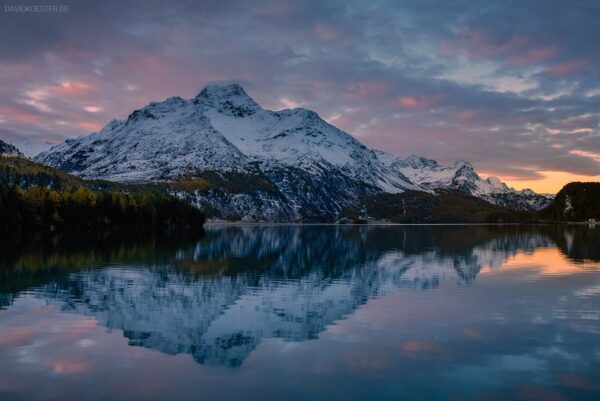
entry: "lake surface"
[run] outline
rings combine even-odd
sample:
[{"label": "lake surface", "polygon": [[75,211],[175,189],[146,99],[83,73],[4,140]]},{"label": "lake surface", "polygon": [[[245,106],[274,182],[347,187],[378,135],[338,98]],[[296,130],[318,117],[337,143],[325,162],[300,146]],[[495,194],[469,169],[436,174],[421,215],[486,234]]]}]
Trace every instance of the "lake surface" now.
[{"label": "lake surface", "polygon": [[516,400],[600,400],[600,229],[581,226],[246,226],[240,227],[209,227],[199,240],[172,242],[123,240],[85,244],[59,240],[47,245],[5,244],[0,255],[0,400]]}]

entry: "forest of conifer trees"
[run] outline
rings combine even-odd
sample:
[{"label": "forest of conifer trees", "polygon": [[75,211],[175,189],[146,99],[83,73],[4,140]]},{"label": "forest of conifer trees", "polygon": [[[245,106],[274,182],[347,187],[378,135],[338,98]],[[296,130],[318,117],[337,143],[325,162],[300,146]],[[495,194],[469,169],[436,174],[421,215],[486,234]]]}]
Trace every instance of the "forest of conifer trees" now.
[{"label": "forest of conifer trees", "polygon": [[98,232],[102,231],[119,232],[127,232],[145,230],[154,230],[164,233],[172,233],[201,230],[205,220],[201,211],[186,203],[168,195],[149,192],[95,191],[83,187],[57,190],[34,186],[24,189],[17,186],[10,187],[0,183],[0,233],[5,234],[16,232],[49,232],[65,230],[83,232]]}]

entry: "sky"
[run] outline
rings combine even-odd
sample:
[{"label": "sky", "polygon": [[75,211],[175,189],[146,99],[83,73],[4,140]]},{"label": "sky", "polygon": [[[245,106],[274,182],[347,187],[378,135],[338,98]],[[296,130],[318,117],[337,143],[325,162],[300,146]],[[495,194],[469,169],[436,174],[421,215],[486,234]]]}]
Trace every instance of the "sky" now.
[{"label": "sky", "polygon": [[0,138],[57,142],[96,131],[113,118],[121,119],[148,103],[174,96],[193,98],[206,84],[238,82],[263,107],[275,110],[297,107],[311,108],[329,122],[356,137],[366,145],[401,156],[417,154],[448,163],[462,158],[471,162],[482,176],[496,175],[518,189],[526,187],[542,192],[556,192],[568,181],[600,181],[600,2],[592,0],[414,1],[252,1],[248,0],[158,1],[117,0],[40,2],[62,6],[62,12],[15,12],[18,0],[1,0],[0,11]]}]

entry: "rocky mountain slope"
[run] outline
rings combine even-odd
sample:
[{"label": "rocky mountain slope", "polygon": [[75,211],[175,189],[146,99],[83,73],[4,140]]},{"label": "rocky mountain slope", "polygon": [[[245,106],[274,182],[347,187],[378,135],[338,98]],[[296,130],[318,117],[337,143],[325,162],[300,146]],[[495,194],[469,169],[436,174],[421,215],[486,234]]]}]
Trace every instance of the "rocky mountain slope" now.
[{"label": "rocky mountain slope", "polygon": [[37,156],[37,160],[85,178],[97,178],[121,182],[176,182],[173,192],[202,208],[213,211],[215,218],[289,221],[294,220],[319,221],[336,219],[342,209],[356,206],[358,198],[381,193],[400,193],[408,190],[434,192],[440,189],[459,190],[495,204],[522,210],[531,210],[545,206],[550,199],[529,191],[515,191],[496,180],[482,180],[468,162],[458,162],[452,166],[440,166],[435,161],[414,157],[401,159],[367,148],[353,137],[329,124],[312,111],[300,108],[275,112],[263,109],[237,84],[208,86],[192,99],[173,97],[161,102],[154,102],[134,112],[124,121],[113,120],[100,131],[89,136],[67,141]]}]

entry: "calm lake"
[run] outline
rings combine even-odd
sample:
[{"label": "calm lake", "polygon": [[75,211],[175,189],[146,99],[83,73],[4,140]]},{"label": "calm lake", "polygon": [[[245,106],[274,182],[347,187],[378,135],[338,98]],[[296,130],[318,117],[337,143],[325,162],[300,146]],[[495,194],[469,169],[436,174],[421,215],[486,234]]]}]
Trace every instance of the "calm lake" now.
[{"label": "calm lake", "polygon": [[197,241],[110,241],[88,244],[65,241],[33,246],[14,244],[2,248],[0,259],[0,400],[547,400],[600,400],[600,227],[563,226],[209,226]]}]

